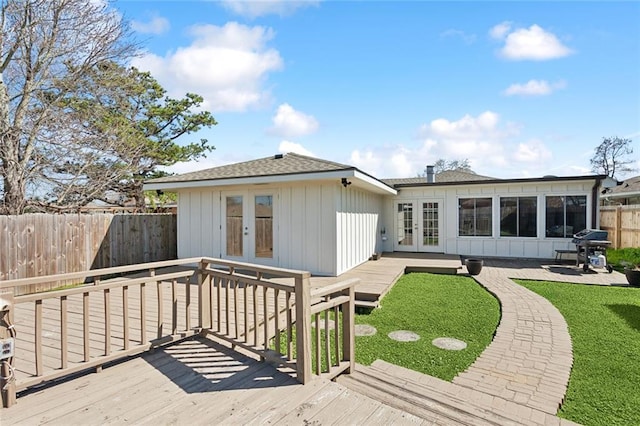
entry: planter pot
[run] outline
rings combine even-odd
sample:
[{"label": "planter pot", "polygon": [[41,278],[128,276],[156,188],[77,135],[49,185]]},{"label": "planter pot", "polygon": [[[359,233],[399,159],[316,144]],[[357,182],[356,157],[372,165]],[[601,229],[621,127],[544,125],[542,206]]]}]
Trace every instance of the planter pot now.
[{"label": "planter pot", "polygon": [[483,260],[481,259],[465,259],[465,264],[470,275],[477,275],[481,272],[483,265]]},{"label": "planter pot", "polygon": [[629,269],[625,269],[625,275],[629,284],[630,285],[636,287],[640,287],[640,270]]}]

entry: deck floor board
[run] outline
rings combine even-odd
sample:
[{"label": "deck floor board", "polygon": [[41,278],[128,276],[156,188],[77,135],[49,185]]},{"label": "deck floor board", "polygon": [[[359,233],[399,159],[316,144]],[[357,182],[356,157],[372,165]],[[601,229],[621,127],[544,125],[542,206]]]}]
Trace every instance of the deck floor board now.
[{"label": "deck floor board", "polygon": [[412,418],[398,410],[352,392],[341,385],[324,379],[317,379],[305,386],[298,383],[290,371],[277,368],[246,355],[241,354],[222,344],[203,337],[197,337],[166,347],[157,349],[104,369],[101,373],[94,373],[21,395],[17,404],[0,412],[3,424],[46,424],[57,425],[82,424],[210,424],[221,423],[244,424],[251,423],[298,424],[318,422],[335,424],[347,414],[350,423],[360,423],[376,414],[379,425],[391,419],[400,423],[413,423]]}]

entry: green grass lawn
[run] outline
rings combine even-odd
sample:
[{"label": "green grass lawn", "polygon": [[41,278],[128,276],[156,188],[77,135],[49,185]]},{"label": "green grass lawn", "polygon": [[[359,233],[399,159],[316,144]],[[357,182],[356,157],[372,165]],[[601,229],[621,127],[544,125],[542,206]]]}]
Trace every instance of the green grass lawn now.
[{"label": "green grass lawn", "polygon": [[[378,330],[377,335],[356,337],[356,362],[368,365],[378,359],[441,378],[450,381],[460,372],[466,369],[475,360],[491,341],[500,317],[499,302],[472,279],[468,277],[419,273],[412,273],[402,277],[382,300],[380,308],[374,310],[369,314],[356,315],[356,324],[370,324]],[[466,349],[461,351],[450,351],[437,348],[430,343],[437,337],[452,337],[465,341],[468,345]],[[388,333],[397,330],[408,330],[417,333],[421,338],[415,342],[398,342],[387,337]]]},{"label": "green grass lawn", "polygon": [[561,417],[587,425],[640,425],[640,289],[592,286],[549,282],[517,281],[519,283],[546,298],[558,308],[567,321],[573,344],[574,362],[565,402],[558,413]]}]

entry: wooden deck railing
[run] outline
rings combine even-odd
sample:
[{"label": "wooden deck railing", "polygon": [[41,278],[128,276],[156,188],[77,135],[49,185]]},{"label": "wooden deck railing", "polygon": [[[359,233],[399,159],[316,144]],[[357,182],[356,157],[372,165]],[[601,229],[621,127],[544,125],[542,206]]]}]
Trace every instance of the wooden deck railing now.
[{"label": "wooden deck railing", "polygon": [[[141,353],[151,348],[181,340],[199,333],[221,339],[255,353],[264,359],[294,368],[298,382],[306,383],[315,375],[332,377],[353,367],[353,320],[355,279],[311,291],[308,272],[282,269],[209,258],[190,258],[43,277],[0,282],[0,298],[5,306],[0,306],[0,338],[16,336],[14,357],[2,362],[0,381],[3,391],[3,406],[9,406],[15,399],[15,393],[47,381],[92,368],[99,372],[104,364]],[[82,284],[71,288],[12,297],[16,287],[36,284],[40,281],[73,280]],[[331,314],[336,321],[332,344],[330,340],[329,324]],[[324,319],[325,333],[321,342],[320,321],[321,315]],[[316,339],[312,341],[311,321],[313,317],[316,328]]]}]

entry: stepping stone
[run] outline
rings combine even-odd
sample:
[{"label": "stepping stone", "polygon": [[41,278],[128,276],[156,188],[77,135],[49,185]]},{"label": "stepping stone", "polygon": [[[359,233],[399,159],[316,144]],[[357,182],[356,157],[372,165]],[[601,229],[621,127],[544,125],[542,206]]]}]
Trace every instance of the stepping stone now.
[{"label": "stepping stone", "polygon": [[448,350],[456,350],[456,351],[465,349],[467,346],[466,342],[454,338],[440,337],[442,338],[437,338],[432,341],[433,345],[441,349]]},{"label": "stepping stone", "polygon": [[374,327],[370,325],[366,324],[356,324],[355,327],[355,336],[372,336],[376,334],[378,330]]},{"label": "stepping stone", "polygon": [[397,330],[399,331],[394,331],[388,334],[388,337],[394,340],[402,342],[411,342],[416,341],[420,339],[419,335],[411,331],[403,330]]}]

